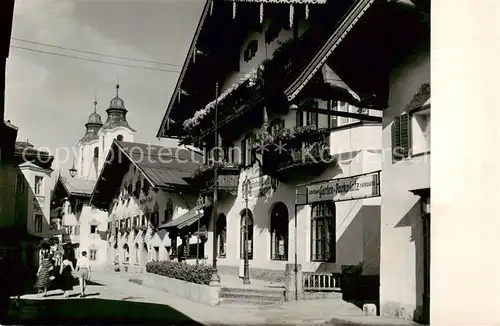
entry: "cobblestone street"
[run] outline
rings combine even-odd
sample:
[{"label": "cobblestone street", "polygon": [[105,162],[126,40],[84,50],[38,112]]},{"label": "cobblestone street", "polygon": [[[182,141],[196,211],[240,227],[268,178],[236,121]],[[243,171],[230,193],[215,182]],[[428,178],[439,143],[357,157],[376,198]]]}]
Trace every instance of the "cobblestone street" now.
[{"label": "cobblestone street", "polygon": [[78,287],[75,286],[68,299],[63,298],[61,291],[57,290],[49,291],[48,296],[43,299],[36,295],[23,295],[19,308],[12,307],[9,316],[9,324],[146,324],[177,324],[194,325],[199,324],[170,306],[141,301],[139,297],[135,296],[127,291],[121,291],[115,288],[99,284],[88,286],[86,298],[79,298]]},{"label": "cobblestone street", "polygon": [[24,295],[20,310],[13,310],[11,314],[15,322],[23,324],[35,323],[93,324],[203,324],[208,325],[233,324],[279,324],[298,325],[313,324],[384,325],[408,325],[414,323],[379,317],[365,317],[359,308],[340,299],[303,301],[283,303],[269,306],[225,305],[212,307],[177,297],[165,292],[129,282],[130,273],[93,272],[93,281],[99,284],[88,286],[88,298],[79,299],[76,286],[69,299],[63,300],[60,291],[52,290],[47,298],[41,299],[34,295]]},{"label": "cobblestone street", "polygon": [[279,324],[296,325],[322,324],[343,325],[408,325],[414,323],[379,317],[365,317],[360,309],[339,299],[305,301],[282,303],[269,306],[235,305],[224,305],[212,307],[177,297],[165,292],[136,284],[127,281],[131,274],[121,274],[106,272],[93,272],[93,284],[88,286],[86,299],[78,298],[78,287],[75,286],[68,299],[63,299],[61,291],[53,290],[48,293],[48,297],[44,298],[31,294],[23,296],[20,307],[10,309],[10,324],[132,324],[221,325]]}]

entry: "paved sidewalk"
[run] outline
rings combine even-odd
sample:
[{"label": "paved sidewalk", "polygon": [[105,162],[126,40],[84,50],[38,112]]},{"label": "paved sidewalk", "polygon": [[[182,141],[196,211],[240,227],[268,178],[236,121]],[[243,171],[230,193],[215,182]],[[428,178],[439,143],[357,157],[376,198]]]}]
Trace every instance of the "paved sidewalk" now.
[{"label": "paved sidewalk", "polygon": [[104,284],[135,296],[132,300],[146,302],[166,304],[195,320],[205,325],[236,324],[256,324],[265,325],[269,324],[304,325],[316,324],[339,325],[416,325],[416,323],[399,319],[376,316],[365,316],[361,309],[350,303],[344,301],[340,298],[316,300],[293,301],[266,306],[240,305],[224,305],[212,307],[175,296],[165,292],[129,282],[129,278],[140,278],[140,274],[126,273],[100,273],[96,272],[92,274],[96,282],[100,282]]},{"label": "paved sidewalk", "polygon": [[165,292],[129,282],[128,279],[135,275],[128,273],[100,272],[92,272],[92,279],[96,282],[102,283],[114,289],[119,289],[120,292],[127,293],[130,301],[156,303],[164,304],[169,306],[188,316],[198,322],[207,325],[221,325],[226,324],[231,325],[240,324],[266,324],[266,319],[256,316],[249,312],[239,311],[233,311],[232,309],[224,307],[213,307],[175,296]]}]

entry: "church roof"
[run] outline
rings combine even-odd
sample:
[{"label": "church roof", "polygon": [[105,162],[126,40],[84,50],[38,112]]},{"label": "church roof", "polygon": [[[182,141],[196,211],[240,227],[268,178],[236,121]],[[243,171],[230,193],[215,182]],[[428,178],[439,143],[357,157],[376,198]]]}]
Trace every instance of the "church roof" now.
[{"label": "church roof", "polygon": [[78,143],[81,144],[88,143],[94,141],[98,139],[98,134],[97,134],[99,130],[102,126],[103,124],[101,118],[101,116],[96,112],[97,110],[97,101],[94,101],[94,112],[91,113],[88,118],[88,122],[85,124],[86,130],[86,132],[84,136],[80,139]]},{"label": "church roof", "polygon": [[101,128],[102,130],[106,130],[113,129],[117,127],[123,127],[128,129],[135,133],[135,131],[128,123],[126,117],[128,111],[125,107],[124,100],[119,97],[119,84],[116,84],[116,96],[112,99],[111,99],[109,107],[106,111],[108,115],[107,120]]}]

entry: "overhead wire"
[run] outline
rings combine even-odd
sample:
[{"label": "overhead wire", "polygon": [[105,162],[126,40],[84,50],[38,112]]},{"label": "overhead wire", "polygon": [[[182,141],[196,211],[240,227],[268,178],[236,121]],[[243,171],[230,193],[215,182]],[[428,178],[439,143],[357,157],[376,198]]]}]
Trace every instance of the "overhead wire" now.
[{"label": "overhead wire", "polygon": [[98,52],[83,50],[62,46],[55,45],[41,42],[34,41],[13,37],[11,39],[22,42],[28,43],[50,47],[59,49],[72,51],[89,54],[108,57],[113,58],[132,61],[139,62],[154,64],[171,66],[178,67],[182,67],[182,65],[167,63],[155,61],[146,60],[133,58],[114,55],[106,54]]},{"label": "overhead wire", "polygon": [[167,72],[180,73],[180,71],[174,70],[157,68],[141,66],[127,64],[121,63],[112,62],[100,60],[88,58],[84,58],[76,56],[65,54],[46,51],[35,49],[17,46],[15,45],[11,45],[12,48],[41,53],[46,54],[69,58],[75,59],[92,62],[107,64],[118,66],[122,66],[127,67],[145,69],[149,70],[162,71]]},{"label": "overhead wire", "polygon": [[[114,62],[82,57],[73,55],[42,50],[10,44],[11,49],[12,48],[44,54],[68,58],[90,62],[106,64],[110,65],[126,67],[156,71],[179,73],[181,72],[178,70],[150,67],[145,66]],[[119,59],[152,64],[173,66],[181,68],[183,67],[180,65],[154,61],[145,60],[127,57],[111,55],[93,51],[82,50],[40,42],[28,40],[12,37],[11,39],[18,41],[23,42],[65,50],[79,52],[83,53],[102,56]],[[246,76],[249,72],[238,72],[237,75],[242,76]]]}]

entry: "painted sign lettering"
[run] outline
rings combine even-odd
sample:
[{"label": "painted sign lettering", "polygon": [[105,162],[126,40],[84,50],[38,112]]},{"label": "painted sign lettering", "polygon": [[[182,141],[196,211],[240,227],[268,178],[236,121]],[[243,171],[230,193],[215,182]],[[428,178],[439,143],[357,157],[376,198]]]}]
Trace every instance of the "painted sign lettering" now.
[{"label": "painted sign lettering", "polygon": [[299,189],[297,189],[297,196],[296,203],[304,205],[316,202],[327,201],[341,201],[375,197],[380,195],[380,176],[379,172],[372,173],[349,177],[336,179],[308,185],[305,186],[305,193],[299,195]]}]

